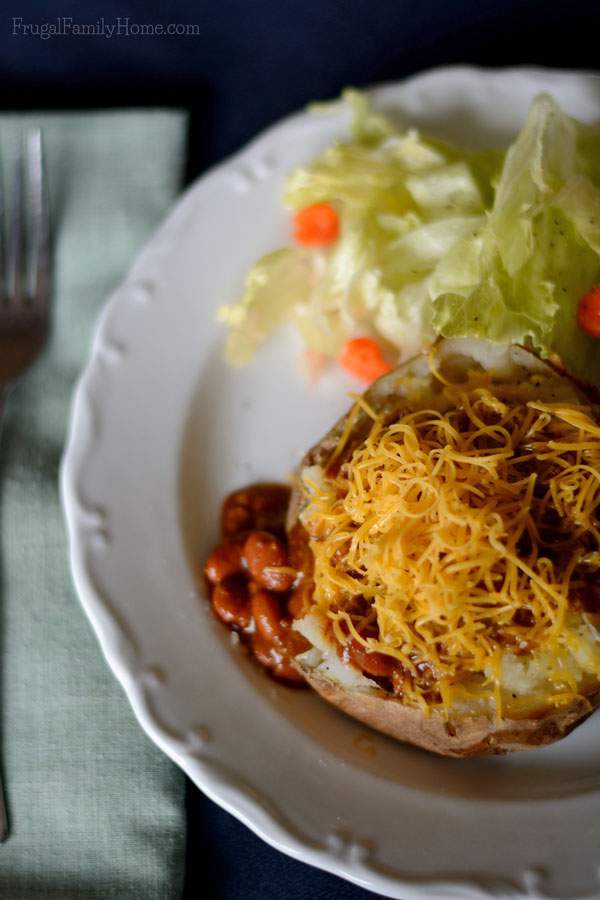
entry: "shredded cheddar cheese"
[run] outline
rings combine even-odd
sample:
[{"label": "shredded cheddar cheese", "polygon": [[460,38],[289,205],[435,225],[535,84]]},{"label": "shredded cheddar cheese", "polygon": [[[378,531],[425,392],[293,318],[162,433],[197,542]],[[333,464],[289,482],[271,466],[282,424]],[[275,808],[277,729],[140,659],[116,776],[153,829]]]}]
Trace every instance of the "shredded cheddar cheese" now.
[{"label": "shredded cheddar cheese", "polygon": [[[479,375],[458,386],[443,380],[442,390],[451,408],[410,410],[390,424],[365,404],[360,407],[373,419],[369,435],[349,456],[346,449],[359,406],[350,413],[332,458],[342,462],[312,481],[303,520],[314,556],[314,607],[329,620],[332,634],[341,646],[352,640],[397,661],[404,701],[428,711],[433,705],[448,710],[460,690],[473,689],[490,698],[500,719],[511,661],[523,669],[534,660],[548,660],[547,701],[559,705],[579,696],[584,674],[600,680],[600,653],[591,653],[586,601],[600,572],[600,429],[588,407],[571,403],[526,402],[515,386],[495,385]],[[419,677],[425,664],[434,681]]]}]

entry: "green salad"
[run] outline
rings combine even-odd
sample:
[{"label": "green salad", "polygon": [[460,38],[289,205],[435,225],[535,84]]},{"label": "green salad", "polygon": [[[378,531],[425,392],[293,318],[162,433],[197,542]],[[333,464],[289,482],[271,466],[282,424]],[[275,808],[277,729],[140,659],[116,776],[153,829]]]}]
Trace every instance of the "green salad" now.
[{"label": "green salad", "polygon": [[295,241],[262,257],[248,273],[242,295],[236,304],[219,308],[218,318],[229,326],[226,357],[235,366],[248,362],[262,342],[277,328],[288,321],[300,332],[306,350],[323,360],[339,360],[366,381],[427,347],[439,336],[477,337],[501,343],[515,342],[529,346],[544,356],[557,356],[572,374],[600,385],[600,343],[578,313],[581,300],[600,282],[600,127],[582,124],[567,116],[550,96],[542,95],[534,101],[521,131],[507,151],[474,151],[427,137],[412,128],[400,128],[371,108],[365,94],[348,89],[340,101],[350,106],[352,123],[348,139],[334,144],[305,168],[294,170],[288,177],[282,200],[293,216]]}]

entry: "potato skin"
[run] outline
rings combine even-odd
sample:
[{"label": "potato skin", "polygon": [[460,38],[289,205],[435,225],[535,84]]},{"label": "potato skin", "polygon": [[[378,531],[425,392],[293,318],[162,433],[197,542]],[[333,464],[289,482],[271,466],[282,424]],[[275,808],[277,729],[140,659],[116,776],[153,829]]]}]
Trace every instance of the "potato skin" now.
[{"label": "potato skin", "polygon": [[[428,718],[418,709],[404,705],[399,699],[382,691],[350,691],[295,662],[296,666],[310,685],[321,697],[347,714],[380,732],[398,740],[446,757],[465,758],[486,755],[501,755],[516,751],[530,750],[550,744],[565,736],[590,715],[590,706],[582,699],[563,707],[540,710],[538,718],[504,719],[498,724],[489,716],[443,718],[443,714],[433,710]],[[594,707],[600,702],[600,693],[588,698]]]},{"label": "potato skin", "polygon": [[[447,720],[441,712],[433,709],[427,717],[418,709],[406,705],[398,698],[380,689],[366,690],[351,690],[303,665],[298,659],[293,662],[309,684],[321,697],[347,714],[380,732],[398,740],[446,757],[466,758],[487,755],[498,755],[546,746],[567,735],[587,718],[600,704],[600,686],[585,699],[580,698],[564,706],[540,708],[525,718],[504,719],[498,724],[493,716],[452,716]],[[408,397],[403,389],[404,384],[420,379],[432,381],[425,357],[416,357],[393,372],[380,378],[364,395],[367,402],[391,422],[406,406]],[[325,466],[337,444],[346,422],[346,414],[333,427],[304,457],[293,484],[287,519],[288,532],[298,523],[298,518],[306,502],[300,483],[299,474],[305,467],[315,465]],[[510,348],[515,369],[514,379],[521,381],[533,372],[547,372],[550,368],[525,349]],[[372,424],[366,413],[359,413],[346,449],[348,454],[363,441]],[[578,385],[569,387],[585,402],[590,400]],[[555,373],[557,380],[567,380],[562,373]]]}]

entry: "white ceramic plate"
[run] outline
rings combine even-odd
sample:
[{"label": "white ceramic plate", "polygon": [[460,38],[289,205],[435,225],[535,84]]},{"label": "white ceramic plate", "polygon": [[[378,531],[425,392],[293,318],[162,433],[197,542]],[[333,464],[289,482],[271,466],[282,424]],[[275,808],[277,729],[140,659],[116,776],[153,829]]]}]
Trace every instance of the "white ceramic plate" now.
[{"label": "white ceramic plate", "polygon": [[[275,127],[191,188],[144,250],[124,283],[110,300],[100,322],[89,362],[77,390],[61,480],[76,587],[112,670],[123,685],[141,726],[205,793],[280,850],[388,896],[404,898],[599,897],[600,715],[596,715],[563,742],[543,750],[499,759],[442,760],[370,733],[311,694],[277,686],[252,664],[210,614],[198,576],[199,566],[216,539],[219,503],[229,490],[257,479],[284,479],[306,449],[347,405],[344,379],[333,375],[308,392],[290,360],[296,348],[291,335],[278,336],[244,372],[228,370],[222,361],[222,331],[214,323],[215,306],[237,295],[246,268],[261,253],[286,241],[289,223],[277,200],[286,174],[344,132],[345,115],[335,112],[318,116],[298,115]],[[470,144],[504,144],[516,133],[533,96],[549,90],[569,112],[588,121],[600,118],[600,80],[591,75],[526,69],[497,71],[455,68],[438,70],[372,92],[376,104],[429,131]]]}]

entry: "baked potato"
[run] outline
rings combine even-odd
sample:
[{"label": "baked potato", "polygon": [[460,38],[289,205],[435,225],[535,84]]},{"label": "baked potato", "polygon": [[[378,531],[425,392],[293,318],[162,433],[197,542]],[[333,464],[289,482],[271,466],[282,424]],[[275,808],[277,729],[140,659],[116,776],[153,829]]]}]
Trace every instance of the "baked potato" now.
[{"label": "baked potato", "polygon": [[301,573],[294,600],[295,627],[311,645],[293,661],[310,685],[326,700],[353,717],[394,738],[446,756],[463,757],[530,749],[556,741],[582,722],[600,702],[600,521],[600,412],[578,382],[523,348],[449,339],[379,379],[305,456],[293,482],[287,525],[293,563]]}]

